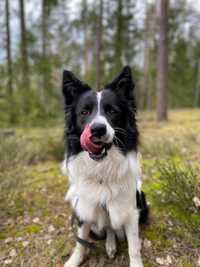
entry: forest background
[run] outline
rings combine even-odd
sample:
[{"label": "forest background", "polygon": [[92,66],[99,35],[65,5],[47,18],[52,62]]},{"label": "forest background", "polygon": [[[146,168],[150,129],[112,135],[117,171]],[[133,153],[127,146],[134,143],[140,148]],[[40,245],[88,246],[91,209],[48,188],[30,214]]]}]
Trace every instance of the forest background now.
[{"label": "forest background", "polygon": [[[18,0],[7,0],[0,3],[0,111],[0,125],[4,126],[20,124],[29,125],[44,125],[62,118],[62,99],[61,90],[62,72],[64,68],[71,70],[95,89],[99,89],[116,75],[125,64],[132,67],[136,88],[135,92],[139,109],[157,109],[157,113],[161,113],[161,119],[167,119],[167,114],[162,115],[162,109],[172,108],[200,107],[200,1],[183,0],[175,1],[163,1],[165,6],[160,5],[160,1],[114,0],[107,1],[77,0],[73,1],[59,0],[34,0],[30,1]],[[159,97],[159,93],[162,89],[166,91],[163,96]],[[158,109],[159,101],[161,110]],[[163,75],[158,73],[163,71]]]}]

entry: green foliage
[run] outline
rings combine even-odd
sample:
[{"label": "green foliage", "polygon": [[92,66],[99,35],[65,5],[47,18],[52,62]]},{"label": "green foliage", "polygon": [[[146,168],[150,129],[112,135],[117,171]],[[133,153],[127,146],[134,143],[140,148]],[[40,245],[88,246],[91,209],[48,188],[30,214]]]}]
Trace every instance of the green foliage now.
[{"label": "green foliage", "polygon": [[173,48],[175,52],[174,54],[172,63],[170,64],[169,73],[170,77],[169,81],[170,95],[170,105],[173,107],[187,107],[192,106],[193,102],[194,94],[194,89],[196,85],[197,67],[196,63],[196,59],[191,57],[192,56],[188,54],[190,46],[190,42],[180,38],[176,43]]},{"label": "green foliage", "polygon": [[161,185],[160,189],[162,193],[161,203],[169,206],[172,215],[177,216],[185,225],[189,224],[189,227],[193,229],[193,231],[197,232],[199,231],[200,219],[199,213],[200,207],[194,202],[195,198],[199,198],[200,194],[200,175],[199,177],[200,169],[193,169],[188,165],[184,165],[177,160],[175,161],[170,161],[166,163],[158,163],[159,178]]}]

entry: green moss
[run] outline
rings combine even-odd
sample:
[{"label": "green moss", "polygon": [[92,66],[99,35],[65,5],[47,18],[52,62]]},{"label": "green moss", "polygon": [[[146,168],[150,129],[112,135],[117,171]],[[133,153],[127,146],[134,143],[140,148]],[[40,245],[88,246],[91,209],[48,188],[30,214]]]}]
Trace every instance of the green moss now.
[{"label": "green moss", "polygon": [[66,224],[66,219],[58,217],[56,218],[54,218],[53,223],[56,227],[64,227]]},{"label": "green moss", "polygon": [[2,232],[0,232],[0,240],[3,240],[7,238],[7,237],[6,233]]},{"label": "green moss", "polygon": [[169,213],[170,214],[175,218],[179,220],[179,222],[181,222],[186,225],[187,225],[189,221],[188,214],[185,213],[176,206],[174,205],[167,205],[167,209]]},{"label": "green moss", "polygon": [[191,263],[187,262],[183,262],[181,266],[184,267],[193,267],[195,266]]},{"label": "green moss", "polygon": [[162,250],[164,248],[168,248],[172,246],[172,242],[167,236],[167,232],[166,225],[162,222],[154,224],[153,224],[146,228],[145,234],[146,238],[153,242],[153,246],[159,247],[162,246]]},{"label": "green moss", "polygon": [[200,226],[200,215],[198,214],[192,214],[191,216],[191,220],[194,225]]},{"label": "green moss", "polygon": [[152,263],[149,262],[148,264],[148,262],[144,262],[144,267],[155,267],[156,265]]},{"label": "green moss", "polygon": [[33,224],[31,225],[29,225],[25,227],[23,231],[25,232],[23,233],[28,233],[32,234],[33,233],[39,233],[42,229],[43,228],[39,225]]},{"label": "green moss", "polygon": [[[20,236],[21,232],[20,229],[22,228],[18,225],[14,226],[9,226],[5,227],[0,230],[0,239],[3,240],[10,237],[14,237],[13,238],[17,236]],[[17,234],[20,233],[19,235]]]}]

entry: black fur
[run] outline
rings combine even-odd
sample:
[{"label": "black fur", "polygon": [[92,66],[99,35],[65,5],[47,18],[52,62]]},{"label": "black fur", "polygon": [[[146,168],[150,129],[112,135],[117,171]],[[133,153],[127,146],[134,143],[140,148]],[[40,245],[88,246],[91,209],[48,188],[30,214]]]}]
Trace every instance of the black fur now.
[{"label": "black fur", "polygon": [[[134,83],[132,78],[131,69],[127,66],[122,71],[112,82],[106,85],[104,90],[102,91],[101,112],[106,118],[115,131],[115,136],[117,137],[114,141],[114,145],[117,146],[124,155],[131,151],[137,151],[139,139],[139,136],[135,114],[136,114],[136,105],[134,95]],[[80,144],[80,136],[87,122],[91,121],[97,110],[97,102],[96,93],[86,84],[82,82],[73,75],[75,74],[65,70],[63,73],[63,90],[65,114],[65,131],[66,149],[68,158],[73,155],[76,155],[82,151],[82,148]],[[140,223],[146,223],[148,219],[148,214],[149,212],[144,193],[139,193],[137,190],[137,205],[140,212],[140,216],[139,219]],[[86,117],[81,114],[83,110],[90,110],[90,115]],[[124,130],[122,131],[118,131],[118,127]]]},{"label": "black fur", "polygon": [[149,215],[149,208],[147,204],[145,195],[143,191],[139,192],[138,190],[136,195],[137,203],[137,207],[139,211],[139,223],[142,224],[146,224],[148,223]]},{"label": "black fur", "polygon": [[64,99],[65,123],[65,148],[67,152],[67,156],[69,157],[73,155],[75,155],[82,151],[82,149],[80,143],[80,138],[81,132],[79,128],[77,127],[77,123],[76,108],[78,100],[82,94],[86,93],[86,92],[91,90],[91,89],[87,84],[83,84],[80,80],[76,78],[72,72],[65,70],[64,69],[63,76],[63,85],[62,87]]},{"label": "black fur", "polygon": [[116,136],[122,141],[123,145],[116,142],[115,143],[116,146],[120,147],[124,154],[126,154],[132,150],[137,151],[139,139],[139,133],[137,127],[136,118],[135,113],[136,115],[136,104],[134,96],[134,90],[135,86],[133,81],[130,67],[126,66],[122,71],[112,82],[105,87],[112,91],[116,96],[118,100],[118,104],[121,108],[120,127],[126,130],[126,135],[116,132]]},{"label": "black fur", "polygon": [[[119,75],[112,82],[105,86],[105,88],[102,92],[102,98],[101,109],[103,114],[114,129],[117,127],[124,129],[124,133],[119,131],[116,128],[115,135],[117,140],[114,141],[115,146],[119,147],[123,154],[127,154],[131,150],[137,151],[138,143],[138,132],[135,114],[136,112],[136,106],[134,96],[134,84],[132,79],[131,70],[129,67],[125,67]],[[85,125],[94,115],[97,105],[96,94],[88,85],[83,83],[78,79],[69,71],[64,71],[63,76],[63,90],[65,110],[65,125],[66,148],[68,157],[75,155],[82,151],[80,143],[80,137]],[[91,116],[85,120],[81,116],[81,109],[90,109]]]}]

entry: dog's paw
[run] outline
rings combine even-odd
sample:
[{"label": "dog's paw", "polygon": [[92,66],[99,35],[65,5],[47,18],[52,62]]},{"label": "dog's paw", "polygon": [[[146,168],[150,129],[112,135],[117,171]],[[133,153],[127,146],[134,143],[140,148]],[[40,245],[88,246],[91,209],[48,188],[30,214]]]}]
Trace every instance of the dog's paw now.
[{"label": "dog's paw", "polygon": [[106,251],[109,258],[112,259],[115,257],[117,251],[116,240],[107,240],[106,245]]},{"label": "dog's paw", "polygon": [[82,259],[77,257],[74,256],[76,255],[72,255],[64,265],[64,267],[79,267],[82,261]]},{"label": "dog's paw", "polygon": [[74,265],[73,264],[69,259],[64,265],[64,267],[78,267]]},{"label": "dog's paw", "polygon": [[64,267],[77,267],[80,265],[78,265],[73,261],[69,259],[64,265]]},{"label": "dog's paw", "polygon": [[130,263],[130,267],[143,267],[143,263],[141,258],[134,258],[136,259],[132,259]]}]

